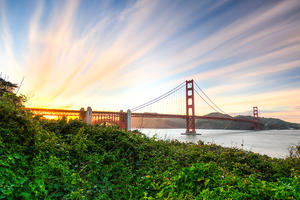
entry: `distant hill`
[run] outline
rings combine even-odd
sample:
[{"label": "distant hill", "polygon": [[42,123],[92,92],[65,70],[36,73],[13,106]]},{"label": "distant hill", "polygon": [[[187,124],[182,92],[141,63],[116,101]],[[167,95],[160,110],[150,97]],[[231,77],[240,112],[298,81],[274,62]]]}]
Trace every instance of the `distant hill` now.
[{"label": "distant hill", "polygon": [[[185,128],[185,119],[158,119],[146,118],[140,119],[132,118],[132,126],[135,128]],[[240,122],[215,120],[208,120],[200,119],[196,121],[196,128],[207,129],[220,129],[241,130],[254,130],[253,124]],[[287,122],[279,119],[273,118],[259,118],[260,122],[264,124],[261,128],[263,130],[277,129],[281,130],[290,129],[300,129],[300,124]],[[226,115],[221,113],[214,112],[204,116],[215,117],[231,117],[230,115]],[[232,118],[253,120],[253,117],[251,116],[236,116]]]}]

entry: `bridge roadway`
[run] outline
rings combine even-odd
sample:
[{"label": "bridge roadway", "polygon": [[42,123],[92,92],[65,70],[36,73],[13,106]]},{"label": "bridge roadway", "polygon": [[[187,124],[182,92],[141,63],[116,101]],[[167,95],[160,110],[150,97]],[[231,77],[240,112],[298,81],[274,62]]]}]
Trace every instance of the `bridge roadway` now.
[{"label": "bridge roadway", "polygon": [[[199,116],[195,116],[195,110],[194,91],[212,108],[218,112],[217,109],[224,113],[221,109],[214,104],[210,99],[202,90],[198,85],[198,87],[202,92],[210,101],[216,108],[212,107],[197,91],[194,87],[194,79],[190,80],[187,80],[171,90],[164,94],[154,99],[129,110],[127,112],[119,111],[121,112],[98,111],[92,111],[91,107],[88,107],[86,111],[82,107],[79,112],[78,110],[49,109],[33,108],[29,108],[35,115],[54,116],[63,117],[61,116],[71,117],[75,117],[90,124],[94,124],[106,122],[112,123],[118,125],[122,128],[127,130],[131,129],[131,117],[152,118],[180,118],[186,120],[186,133],[191,133],[195,134],[195,119],[220,120],[224,120],[240,122],[251,123],[254,125],[254,130],[260,130],[260,125],[264,125],[259,122],[258,111],[257,107],[253,107],[253,120],[243,119],[238,119],[231,117],[219,117]],[[151,105],[165,98],[174,93],[185,86],[186,92],[186,115],[169,114],[149,113],[137,113],[137,111],[141,109]],[[131,114],[131,110],[133,111]]]},{"label": "bridge roadway", "polygon": [[[55,109],[35,108],[26,108],[26,110],[31,110],[34,114],[38,114],[52,116],[79,116],[80,112],[79,110],[75,110]],[[185,115],[168,114],[150,113],[131,113],[131,117],[156,118],[176,118],[185,119],[188,117]],[[253,120],[241,119],[231,118],[219,117],[199,116],[194,116],[195,119],[219,120],[224,120],[249,123],[256,124],[264,125],[263,124],[257,121]],[[117,115],[121,114],[121,112],[106,111],[92,111],[93,115],[101,114],[104,115]],[[126,114],[126,112],[122,112],[125,114]]]},{"label": "bridge roadway", "polygon": [[[131,113],[131,117],[136,117],[153,118],[177,118],[186,119],[187,117],[186,115],[182,115],[168,114],[148,113]],[[195,114],[194,118],[196,119],[200,119],[217,120],[224,120],[233,121],[249,123],[254,123],[258,124],[263,125],[262,123],[252,120],[241,119],[231,118],[218,117],[200,116],[196,116]]]},{"label": "bridge roadway", "polygon": [[73,110],[59,109],[55,109],[39,108],[25,108],[25,110],[29,110],[30,111],[34,114],[40,115],[53,116],[79,116],[80,111],[78,110]]}]

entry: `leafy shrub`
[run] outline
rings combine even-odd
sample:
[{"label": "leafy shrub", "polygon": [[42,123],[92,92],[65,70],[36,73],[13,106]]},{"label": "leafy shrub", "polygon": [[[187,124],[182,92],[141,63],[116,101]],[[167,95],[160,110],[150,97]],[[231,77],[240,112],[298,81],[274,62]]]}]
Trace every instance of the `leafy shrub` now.
[{"label": "leafy shrub", "polygon": [[22,97],[18,97],[12,93],[4,92],[0,95],[0,199],[164,199],[299,199],[299,174],[300,160],[298,156],[285,159],[274,159],[254,153],[231,148],[224,148],[214,144],[206,145],[202,143],[197,144],[174,141],[162,141],[155,138],[148,138],[142,134],[122,131],[118,127],[102,125],[92,126],[77,120],[68,122],[64,119],[57,121],[50,121],[34,117],[22,108]]}]

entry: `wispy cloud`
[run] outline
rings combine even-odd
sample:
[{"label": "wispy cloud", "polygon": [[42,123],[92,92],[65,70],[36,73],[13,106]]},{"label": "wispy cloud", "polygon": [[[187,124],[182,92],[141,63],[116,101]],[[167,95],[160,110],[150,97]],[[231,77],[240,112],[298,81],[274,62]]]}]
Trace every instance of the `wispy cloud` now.
[{"label": "wispy cloud", "polygon": [[[300,36],[299,38],[300,5],[299,1],[272,1],[262,4],[258,2],[208,1],[125,1],[119,4],[112,1],[99,2],[73,1],[27,1],[33,11],[30,15],[24,11],[9,9],[14,3],[0,0],[0,62],[2,71],[9,74],[13,73],[17,76],[26,76],[22,92],[32,97],[27,106],[58,107],[76,108],[86,105],[102,108],[117,109],[126,109],[130,105],[137,104],[144,99],[157,95],[166,88],[170,88],[186,79],[194,78],[217,102],[221,102],[224,110],[234,112],[259,103],[271,110],[277,106],[298,106],[293,100],[279,101],[290,94],[298,95],[298,89],[290,86],[289,77],[280,77],[280,73],[299,72]],[[266,86],[263,91],[253,89],[258,85],[264,86],[263,82],[277,82],[279,77],[284,87],[278,87],[276,95]],[[17,17],[28,24],[22,35],[18,34],[20,27],[16,27],[13,16]],[[15,41],[21,37],[24,42],[20,48]],[[245,98],[243,90],[249,90],[249,94]],[[228,93],[226,96],[226,91],[236,91],[235,95]],[[300,120],[297,116],[293,121]],[[139,92],[139,97],[133,97]],[[143,91],[146,86],[148,92]],[[232,101],[230,97],[238,99]]]},{"label": "wispy cloud", "polygon": [[[1,29],[0,36],[0,45],[2,42],[3,48],[3,53],[4,54],[0,55],[4,57],[1,60],[5,58],[6,62],[3,63],[2,66],[9,64],[10,66],[10,68],[8,72],[10,74],[19,72],[19,64],[15,57],[13,47],[13,39],[11,34],[9,25],[7,21],[8,21],[6,14],[6,6],[4,1],[0,1],[0,31]],[[0,49],[1,51],[1,46]]]}]

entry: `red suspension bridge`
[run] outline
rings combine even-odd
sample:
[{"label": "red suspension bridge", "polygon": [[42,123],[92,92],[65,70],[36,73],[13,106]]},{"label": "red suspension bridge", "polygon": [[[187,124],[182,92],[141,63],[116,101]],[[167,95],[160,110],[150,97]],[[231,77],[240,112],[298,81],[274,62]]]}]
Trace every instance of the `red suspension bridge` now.
[{"label": "red suspension bridge", "polygon": [[[253,107],[253,119],[246,119],[234,118],[229,115],[223,115],[227,117],[220,117],[200,115],[197,114],[195,105],[196,97],[200,99],[212,109],[217,112],[226,114],[221,108],[214,103],[198,85],[197,83],[192,80],[187,80],[164,94],[143,104],[127,110],[127,112],[119,111],[121,112],[96,111],[92,111],[91,107],[88,107],[86,111],[82,108],[79,110],[48,109],[40,108],[27,108],[35,115],[52,116],[57,118],[66,117],[77,118],[91,124],[97,124],[106,122],[112,124],[120,126],[120,128],[127,130],[131,130],[131,118],[171,118],[184,119],[186,123],[186,134],[196,134],[196,125],[195,121],[198,119],[217,120],[222,120],[253,124],[254,130],[259,130],[262,123],[259,122],[258,111],[258,107]],[[185,111],[177,111],[184,114],[172,114],[168,113],[146,112],[140,112],[143,111],[148,111],[153,109],[152,107],[160,102],[166,101],[166,98],[174,95],[183,101],[185,105],[180,107]],[[185,97],[177,94],[185,88]],[[167,104],[171,104],[168,101]],[[177,106],[175,101],[175,107]]]}]

